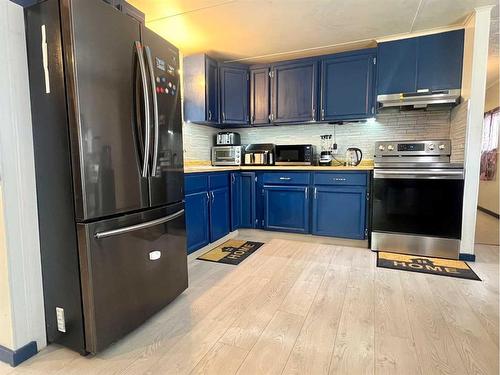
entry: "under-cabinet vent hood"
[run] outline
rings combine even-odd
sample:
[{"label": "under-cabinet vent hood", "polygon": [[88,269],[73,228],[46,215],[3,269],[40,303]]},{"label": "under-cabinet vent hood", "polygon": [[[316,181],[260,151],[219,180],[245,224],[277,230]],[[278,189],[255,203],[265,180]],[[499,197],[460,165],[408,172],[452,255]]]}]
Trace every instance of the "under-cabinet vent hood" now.
[{"label": "under-cabinet vent hood", "polygon": [[417,109],[424,108],[435,105],[455,105],[459,102],[461,91],[460,89],[453,89],[449,90],[440,90],[434,91],[424,90],[413,93],[403,93],[397,94],[377,95],[377,101],[379,104],[379,108],[396,107],[411,107]]}]

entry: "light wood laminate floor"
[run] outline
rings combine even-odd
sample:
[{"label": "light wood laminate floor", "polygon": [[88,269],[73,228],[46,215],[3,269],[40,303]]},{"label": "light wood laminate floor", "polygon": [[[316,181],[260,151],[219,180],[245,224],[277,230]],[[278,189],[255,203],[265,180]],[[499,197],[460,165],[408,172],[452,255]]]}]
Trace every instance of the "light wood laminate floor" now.
[{"label": "light wood laminate floor", "polygon": [[476,246],[477,261],[471,264],[483,282],[377,268],[375,254],[365,248],[322,243],[321,238],[294,236],[274,236],[270,232],[248,231],[240,233],[240,237],[258,240],[264,238],[267,244],[237,267],[189,259],[190,288],[170,305],[138,329],[101,354],[91,358],[85,358],[58,346],[51,345],[33,358],[14,369],[0,364],[0,374],[58,374],[62,375],[93,374],[400,374],[499,374],[499,290],[498,247],[483,245]]}]

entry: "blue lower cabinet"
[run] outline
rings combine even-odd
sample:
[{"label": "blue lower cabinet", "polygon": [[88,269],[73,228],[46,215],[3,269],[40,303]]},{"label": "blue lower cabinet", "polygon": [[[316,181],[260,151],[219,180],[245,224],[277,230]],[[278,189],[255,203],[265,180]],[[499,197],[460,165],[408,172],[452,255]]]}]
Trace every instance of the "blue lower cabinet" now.
[{"label": "blue lower cabinet", "polygon": [[290,232],[305,233],[309,232],[309,186],[288,186],[264,185],[263,189],[264,193],[264,229],[285,231]]},{"label": "blue lower cabinet", "polygon": [[241,222],[242,193],[241,184],[242,178],[240,172],[234,172],[230,174],[231,205],[231,232],[240,228]]},{"label": "blue lower cabinet", "polygon": [[365,233],[366,203],[366,188],[359,186],[314,186],[312,194],[312,234],[318,235],[349,238],[356,239],[365,239]]},{"label": "blue lower cabinet", "polygon": [[256,177],[255,172],[241,172],[241,180],[240,213],[240,228],[256,228]]},{"label": "blue lower cabinet", "polygon": [[185,201],[187,237],[187,248],[189,254],[200,248],[207,245],[210,241],[209,230],[209,207],[208,192],[206,191],[196,193],[187,195],[186,194]]},{"label": "blue lower cabinet", "polygon": [[210,197],[210,242],[213,242],[227,235],[230,231],[230,196],[228,187],[224,187],[209,191]]}]

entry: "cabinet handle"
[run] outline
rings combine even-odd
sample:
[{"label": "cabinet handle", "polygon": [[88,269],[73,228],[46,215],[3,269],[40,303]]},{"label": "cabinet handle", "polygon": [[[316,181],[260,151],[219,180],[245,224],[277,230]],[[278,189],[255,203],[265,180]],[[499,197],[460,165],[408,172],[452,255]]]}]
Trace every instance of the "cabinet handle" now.
[{"label": "cabinet handle", "polygon": [[334,178],[335,181],[346,181],[346,178]]},{"label": "cabinet handle", "polygon": [[231,174],[231,181],[233,185],[235,182],[235,175],[233,174]]},{"label": "cabinet handle", "polygon": [[305,189],[305,199],[307,200],[308,199],[308,195],[309,189],[307,186]]},{"label": "cabinet handle", "polygon": [[289,177],[281,177],[278,179],[288,181],[292,179]]},{"label": "cabinet handle", "polygon": [[225,121],[225,112],[223,112],[222,115],[223,121]]},{"label": "cabinet handle", "polygon": [[312,118],[314,121],[315,117],[315,107],[312,107]]},{"label": "cabinet handle", "polygon": [[315,186],[314,191],[314,198],[316,201],[317,197],[317,189]]},{"label": "cabinet handle", "polygon": [[213,191],[211,191],[212,201],[213,204],[215,200],[215,196]]},{"label": "cabinet handle", "polygon": [[207,205],[211,204],[210,203],[210,197],[209,192],[206,192],[207,201]]},{"label": "cabinet handle", "polygon": [[208,119],[211,120],[212,114],[211,115],[211,110],[208,110]]}]

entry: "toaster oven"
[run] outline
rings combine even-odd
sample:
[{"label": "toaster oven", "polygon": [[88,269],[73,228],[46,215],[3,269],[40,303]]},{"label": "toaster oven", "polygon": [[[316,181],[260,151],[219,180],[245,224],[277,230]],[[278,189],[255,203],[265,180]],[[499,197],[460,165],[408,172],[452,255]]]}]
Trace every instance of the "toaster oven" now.
[{"label": "toaster oven", "polygon": [[212,149],[212,165],[216,166],[233,165],[240,165],[242,160],[241,156],[242,152],[242,146],[213,146]]}]

